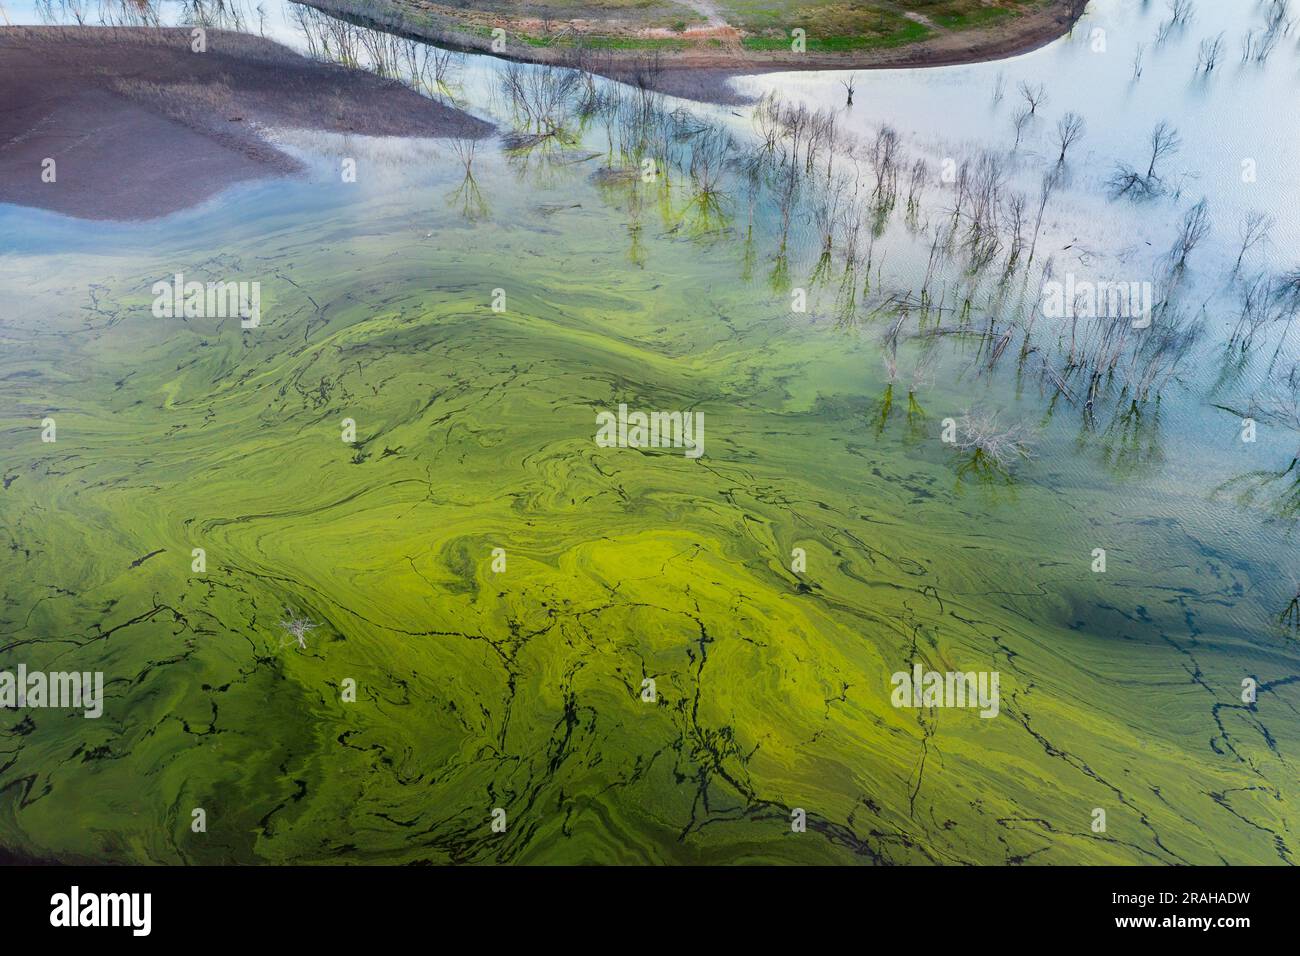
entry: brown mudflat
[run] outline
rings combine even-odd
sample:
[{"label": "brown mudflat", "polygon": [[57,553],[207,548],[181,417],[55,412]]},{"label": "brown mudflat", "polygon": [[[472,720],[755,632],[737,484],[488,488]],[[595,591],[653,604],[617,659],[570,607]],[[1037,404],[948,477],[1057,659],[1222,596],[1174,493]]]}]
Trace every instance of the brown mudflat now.
[{"label": "brown mudflat", "polygon": [[[0,201],[37,207],[87,219],[148,219],[196,204],[237,182],[299,172],[299,163],[264,139],[260,127],[304,128],[369,135],[482,137],[492,130],[489,124],[423,96],[397,82],[331,64],[309,60],[263,37],[208,30],[205,53],[192,52],[189,29],[74,27],[0,27]],[[54,160],[54,182],[42,181],[47,158]]]}]

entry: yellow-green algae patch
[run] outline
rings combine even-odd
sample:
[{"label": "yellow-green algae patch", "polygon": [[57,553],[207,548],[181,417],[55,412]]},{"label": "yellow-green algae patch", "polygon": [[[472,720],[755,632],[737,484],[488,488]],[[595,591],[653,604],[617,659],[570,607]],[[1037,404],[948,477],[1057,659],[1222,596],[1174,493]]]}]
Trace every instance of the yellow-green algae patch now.
[{"label": "yellow-green algae patch", "polygon": [[[432,197],[421,217],[387,199],[266,220],[263,238],[166,234],[153,251],[15,255],[0,264],[9,307],[0,332],[0,652],[5,666],[104,671],[108,697],[101,720],[50,709],[0,715],[0,845],[40,858],[161,862],[493,862],[1292,863],[1298,697],[1294,646],[1262,628],[1247,596],[1264,571],[1198,546],[1210,533],[1152,494],[1061,478],[1056,460],[1036,461],[998,489],[960,480],[936,433],[973,385],[942,376],[909,426],[900,397],[882,417],[879,347],[872,336],[804,321],[762,285],[741,282],[738,253],[647,232],[637,237],[647,268],[628,261],[626,224],[579,183],[581,207],[544,217],[499,198],[490,223],[464,223]],[[152,317],[150,286],[179,270],[194,278],[261,279],[263,323]],[[705,413],[706,454],[596,446],[594,413],[620,404]],[[1000,671],[1001,713],[892,707],[889,675],[918,661],[931,669]],[[278,623],[292,612],[317,623],[300,648]],[[1237,696],[1248,675],[1267,685],[1253,709]],[[1108,573],[1090,572],[1090,549],[1109,547]],[[791,832],[793,809],[807,811],[808,833]],[[41,442],[43,418],[57,420],[57,442]],[[207,832],[192,832],[192,809],[206,810]],[[791,571],[792,549],[806,550],[807,571]],[[492,809],[506,810],[506,832],[492,832]],[[356,444],[340,440],[346,418],[356,421]],[[192,571],[193,548],[205,549],[206,572]],[[1094,808],[1106,810],[1106,832],[1093,832]]]}]

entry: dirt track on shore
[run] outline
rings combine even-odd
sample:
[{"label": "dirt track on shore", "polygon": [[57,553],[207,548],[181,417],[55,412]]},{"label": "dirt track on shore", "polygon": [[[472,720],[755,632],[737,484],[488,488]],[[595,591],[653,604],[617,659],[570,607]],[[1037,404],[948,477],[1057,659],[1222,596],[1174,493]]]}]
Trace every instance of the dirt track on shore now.
[{"label": "dirt track on shore", "polygon": [[[297,0],[303,4],[350,21],[454,48],[531,62],[576,65],[614,79],[645,85],[667,94],[707,102],[738,105],[749,101],[729,88],[730,77],[771,72],[814,70],[859,70],[936,67],[995,60],[1031,52],[1067,34],[1082,13],[1082,6],[1070,0],[1060,0],[985,28],[956,31],[937,28],[936,34],[922,41],[901,46],[832,53],[745,50],[740,44],[738,31],[728,26],[687,32],[700,41],[696,46],[653,54],[640,50],[603,50],[579,53],[572,47],[542,47],[516,43],[508,46],[506,54],[492,53],[490,39],[457,29],[456,16],[466,17],[465,11],[424,0],[385,0],[365,16],[355,14],[351,0]],[[490,25],[508,21],[486,14],[474,14],[475,22]],[[731,39],[719,45],[707,41],[722,29]],[[430,13],[428,21],[413,18],[416,13]]]}]

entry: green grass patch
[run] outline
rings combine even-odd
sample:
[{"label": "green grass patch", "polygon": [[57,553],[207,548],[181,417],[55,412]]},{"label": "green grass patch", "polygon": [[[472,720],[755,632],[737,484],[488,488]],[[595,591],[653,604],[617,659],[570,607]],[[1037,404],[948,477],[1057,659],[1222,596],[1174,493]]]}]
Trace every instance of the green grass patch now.
[{"label": "green grass patch", "polygon": [[994,7],[988,7],[966,12],[946,13],[934,17],[934,22],[943,27],[954,30],[970,29],[986,27],[1005,20],[1012,16],[1013,12],[1010,8]]},{"label": "green grass patch", "polygon": [[[893,32],[877,35],[867,35],[844,33],[820,35],[807,28],[806,48],[808,52],[839,53],[870,49],[883,49],[910,44],[925,39],[932,32],[922,24],[904,20]],[[757,52],[791,51],[792,38],[787,35],[762,35],[747,37],[741,42],[745,49]]]}]

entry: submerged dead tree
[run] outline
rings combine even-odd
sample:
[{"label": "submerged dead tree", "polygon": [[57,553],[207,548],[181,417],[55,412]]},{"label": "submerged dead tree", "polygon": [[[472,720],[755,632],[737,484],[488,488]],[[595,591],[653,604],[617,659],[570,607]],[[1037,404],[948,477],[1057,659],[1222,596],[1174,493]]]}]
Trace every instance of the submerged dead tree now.
[{"label": "submerged dead tree", "polygon": [[1150,152],[1147,172],[1143,174],[1123,163],[1117,165],[1108,182],[1108,187],[1115,198],[1126,197],[1137,199],[1151,198],[1164,192],[1163,181],[1158,172],[1158,164],[1181,149],[1181,138],[1177,130],[1166,121],[1160,121],[1149,136]]},{"label": "submerged dead tree", "polygon": [[1177,272],[1181,272],[1185,269],[1188,258],[1194,250],[1209,233],[1211,225],[1207,201],[1204,197],[1187,211],[1182,222],[1179,233],[1170,252],[1171,267]]},{"label": "submerged dead tree", "polygon": [[1069,111],[1057,123],[1057,139],[1060,149],[1057,161],[1058,165],[1065,164],[1068,149],[1084,135],[1086,124],[1083,118],[1075,112]]},{"label": "submerged dead tree", "polygon": [[1247,213],[1241,224],[1240,233],[1241,244],[1231,274],[1235,276],[1239,272],[1245,255],[1254,247],[1266,241],[1275,221],[1272,216],[1258,211],[1252,211]]},{"label": "submerged dead tree", "polygon": [[1048,96],[1045,85],[1041,83],[1032,86],[1028,81],[1021,81],[1018,88],[1028,108],[1031,115],[1036,114],[1038,108],[1046,103]]}]

